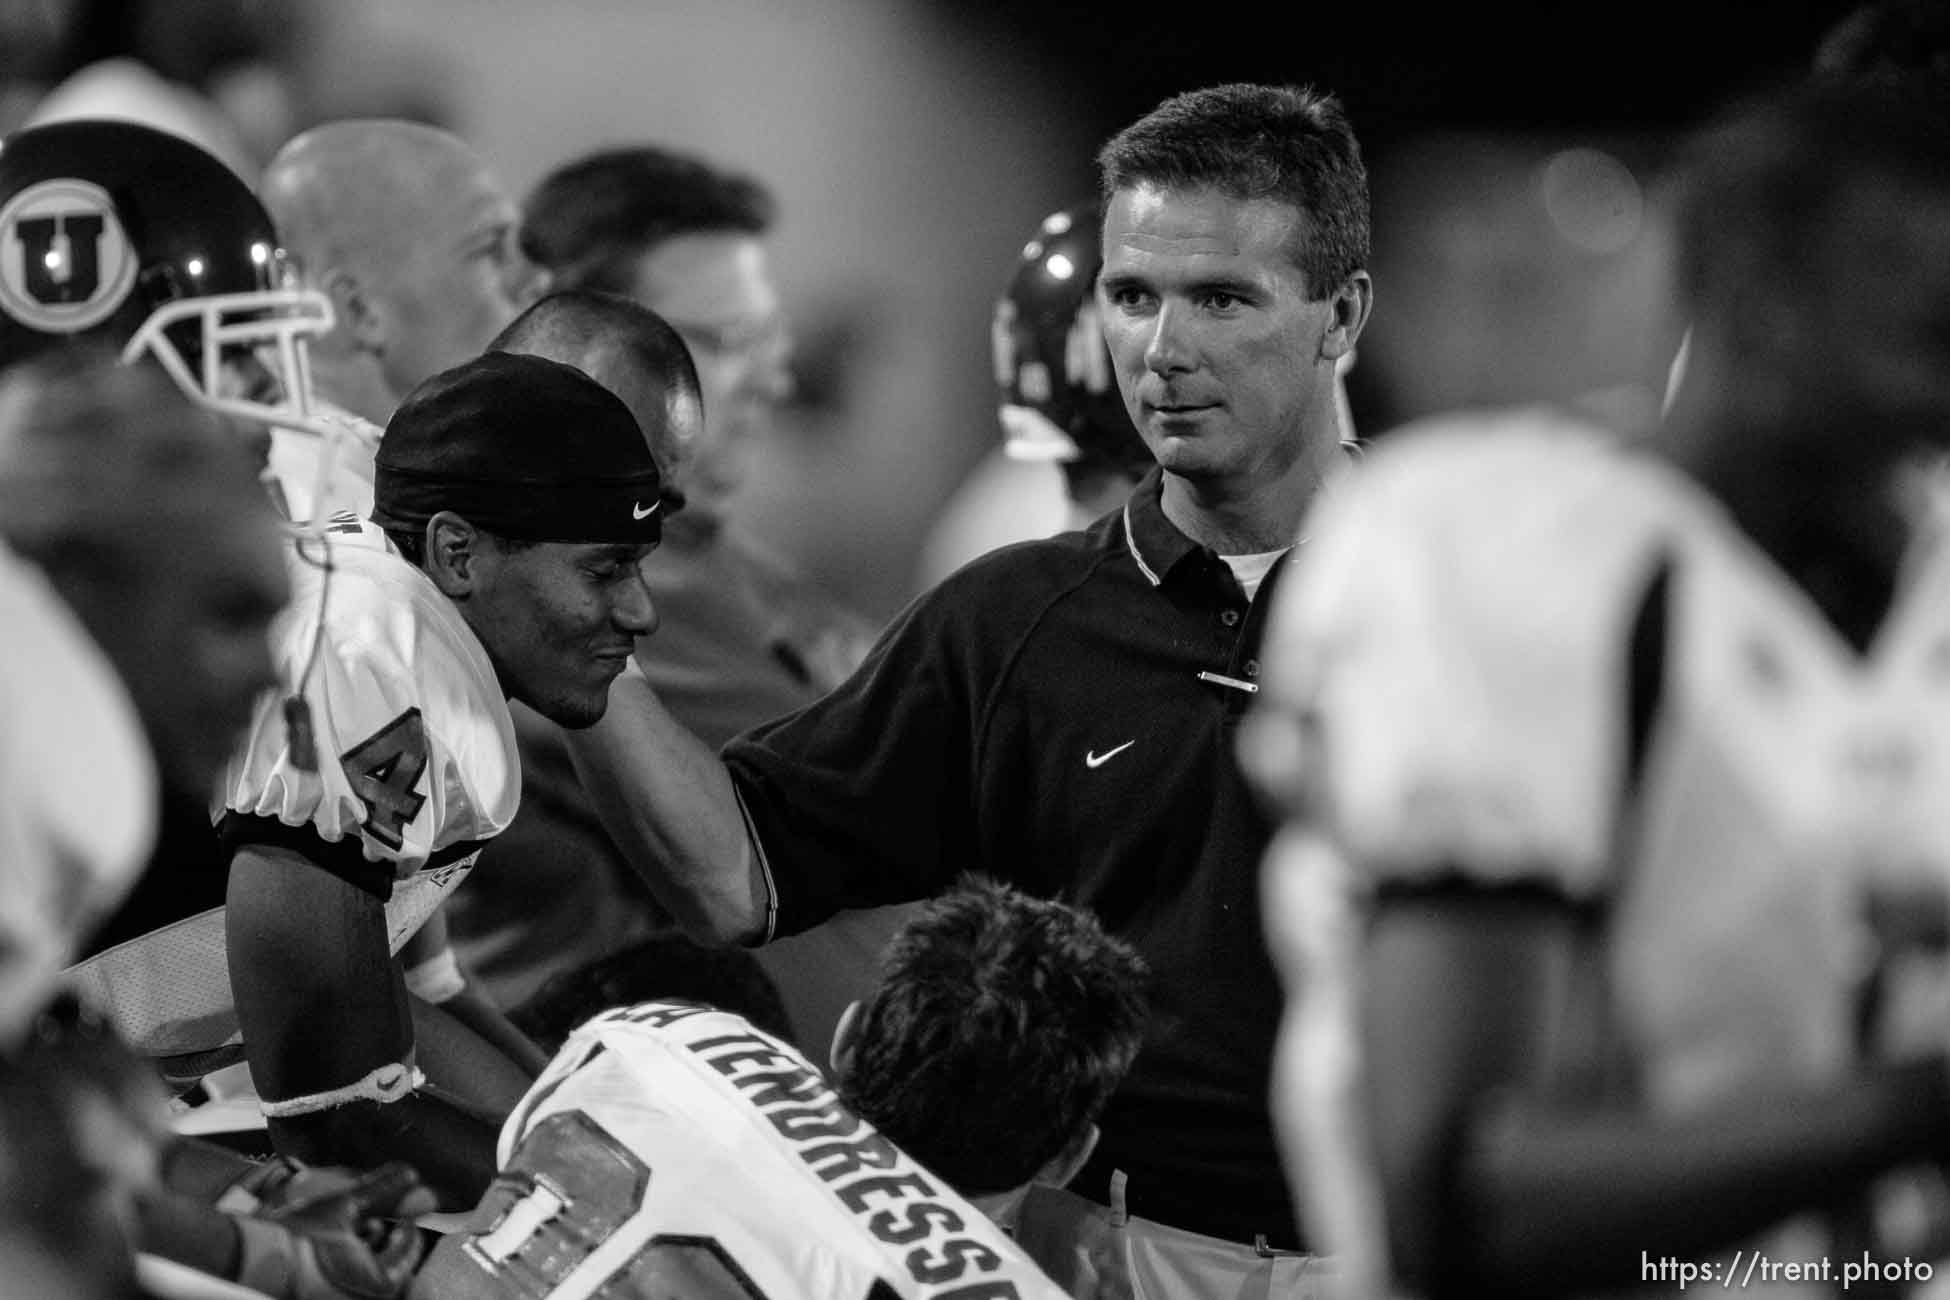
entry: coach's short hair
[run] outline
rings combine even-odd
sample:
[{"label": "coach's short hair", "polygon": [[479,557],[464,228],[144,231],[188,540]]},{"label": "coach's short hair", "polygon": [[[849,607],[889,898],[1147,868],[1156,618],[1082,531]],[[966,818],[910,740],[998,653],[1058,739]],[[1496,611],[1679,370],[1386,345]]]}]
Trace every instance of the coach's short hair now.
[{"label": "coach's short hair", "polygon": [[1143,962],[1131,947],[1111,935],[1086,911],[976,877],[924,906],[892,939],[883,957],[878,987],[864,1005],[837,1083],[841,1095],[863,1118],[965,1195],[991,1194],[1021,1187],[1053,1160],[1077,1149],[1141,1046],[1146,1017]]},{"label": "coach's short hair", "polygon": [[1233,83],[1203,88],[1173,96],[1108,140],[1097,156],[1104,199],[1142,184],[1167,189],[1213,189],[1237,199],[1267,199],[1289,204],[1304,215],[1292,254],[1312,295],[1329,296],[1356,271],[1365,269],[1370,255],[1370,205],[1368,179],[1359,145],[1342,103],[1333,95],[1302,86]]}]

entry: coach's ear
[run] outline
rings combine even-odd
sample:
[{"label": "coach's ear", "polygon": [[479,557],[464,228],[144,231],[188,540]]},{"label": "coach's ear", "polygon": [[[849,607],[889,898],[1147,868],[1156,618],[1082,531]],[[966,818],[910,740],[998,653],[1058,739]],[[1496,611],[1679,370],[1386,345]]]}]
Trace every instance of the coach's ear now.
[{"label": "coach's ear", "polygon": [[429,519],[423,533],[425,556],[424,571],[444,595],[457,600],[463,599],[473,592],[480,578],[478,571],[483,535],[471,523],[452,511],[439,511]]},{"label": "coach's ear", "polygon": [[859,1017],[862,1011],[862,1003],[857,998],[849,1003],[835,1025],[829,1055],[830,1063],[835,1080],[842,1077],[849,1071],[852,1065],[857,1041]]},{"label": "coach's ear", "polygon": [[1332,309],[1319,346],[1320,358],[1336,361],[1352,353],[1369,316],[1373,302],[1372,280],[1366,271],[1357,270],[1335,291],[1330,300]]}]

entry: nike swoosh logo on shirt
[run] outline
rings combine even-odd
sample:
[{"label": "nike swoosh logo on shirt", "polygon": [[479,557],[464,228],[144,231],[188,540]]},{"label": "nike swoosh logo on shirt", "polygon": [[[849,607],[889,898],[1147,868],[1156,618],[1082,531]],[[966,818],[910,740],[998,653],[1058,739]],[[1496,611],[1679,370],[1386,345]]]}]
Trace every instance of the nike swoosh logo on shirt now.
[{"label": "nike swoosh logo on shirt", "polygon": [[632,515],[634,520],[639,521],[645,520],[655,513],[661,507],[661,499],[646,509],[639,504],[633,504]]},{"label": "nike swoosh logo on shirt", "polygon": [[1134,739],[1108,750],[1100,755],[1093,750],[1086,754],[1086,766],[1091,769],[1098,768],[1110,759],[1135,743]]}]

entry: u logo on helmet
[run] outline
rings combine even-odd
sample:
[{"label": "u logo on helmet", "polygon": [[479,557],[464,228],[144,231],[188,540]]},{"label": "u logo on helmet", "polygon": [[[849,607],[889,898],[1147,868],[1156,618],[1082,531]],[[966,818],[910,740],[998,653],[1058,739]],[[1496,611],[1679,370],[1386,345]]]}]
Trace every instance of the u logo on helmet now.
[{"label": "u logo on helmet", "polygon": [[52,333],[79,333],[107,320],[124,303],[136,280],[137,260],[106,191],[88,181],[61,177],[26,187],[0,210],[0,308],[31,328]]}]

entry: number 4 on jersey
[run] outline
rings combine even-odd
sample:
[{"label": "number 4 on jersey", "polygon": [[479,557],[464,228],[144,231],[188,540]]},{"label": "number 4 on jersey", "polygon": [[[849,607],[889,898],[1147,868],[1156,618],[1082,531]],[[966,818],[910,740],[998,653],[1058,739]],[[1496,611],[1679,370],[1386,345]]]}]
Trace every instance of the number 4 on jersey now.
[{"label": "number 4 on jersey", "polygon": [[341,765],[353,791],[368,807],[364,828],[371,837],[389,849],[397,850],[402,846],[404,827],[414,819],[427,797],[415,789],[428,764],[428,745],[422,716],[418,708],[410,708],[341,756]]}]

